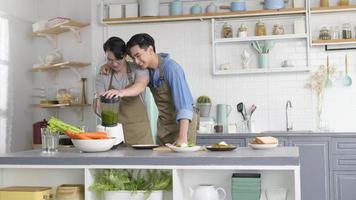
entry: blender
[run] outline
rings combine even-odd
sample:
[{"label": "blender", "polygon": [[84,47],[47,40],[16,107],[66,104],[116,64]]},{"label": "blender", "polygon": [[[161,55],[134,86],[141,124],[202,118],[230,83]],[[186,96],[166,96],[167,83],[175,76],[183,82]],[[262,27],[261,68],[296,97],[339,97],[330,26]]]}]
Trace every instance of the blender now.
[{"label": "blender", "polygon": [[101,124],[97,125],[96,129],[99,131],[106,132],[108,135],[108,137],[114,137],[116,140],[114,144],[115,147],[117,145],[124,141],[124,136],[123,131],[122,124],[118,123],[119,103],[119,98],[107,98],[104,96],[100,96],[100,105],[98,105],[98,98],[95,98],[93,103],[94,107],[95,114],[101,119]]}]

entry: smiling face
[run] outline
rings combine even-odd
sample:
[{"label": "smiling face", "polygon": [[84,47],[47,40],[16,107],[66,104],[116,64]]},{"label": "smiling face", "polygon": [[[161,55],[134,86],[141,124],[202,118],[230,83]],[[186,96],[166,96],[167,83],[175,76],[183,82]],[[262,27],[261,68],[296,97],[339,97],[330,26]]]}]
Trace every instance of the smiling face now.
[{"label": "smiling face", "polygon": [[138,65],[143,69],[150,68],[152,68],[152,62],[155,57],[156,54],[155,53],[153,50],[152,46],[147,47],[146,49],[138,47],[140,46],[138,45],[136,45],[130,48],[130,54],[135,63]]},{"label": "smiling face", "polygon": [[125,65],[123,64],[125,63],[124,60],[125,60],[124,58],[120,59],[117,59],[112,51],[108,50],[105,52],[107,63],[110,67],[112,69],[117,72],[123,69]]}]

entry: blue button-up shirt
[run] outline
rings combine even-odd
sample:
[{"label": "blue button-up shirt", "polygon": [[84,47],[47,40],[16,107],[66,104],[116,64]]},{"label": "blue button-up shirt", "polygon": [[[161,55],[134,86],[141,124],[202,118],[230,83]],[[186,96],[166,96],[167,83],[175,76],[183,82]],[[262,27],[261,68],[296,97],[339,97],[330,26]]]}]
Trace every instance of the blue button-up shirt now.
[{"label": "blue button-up shirt", "polygon": [[[165,53],[161,53],[164,78],[170,88],[177,114],[176,120],[185,119],[192,120],[193,114],[193,105],[194,103],[192,95],[186,80],[185,75],[183,70],[179,64],[169,57],[169,55]],[[150,80],[149,85],[155,88],[159,87],[162,83],[160,79],[160,75],[159,68],[154,70],[150,69],[149,72],[150,76]]]}]

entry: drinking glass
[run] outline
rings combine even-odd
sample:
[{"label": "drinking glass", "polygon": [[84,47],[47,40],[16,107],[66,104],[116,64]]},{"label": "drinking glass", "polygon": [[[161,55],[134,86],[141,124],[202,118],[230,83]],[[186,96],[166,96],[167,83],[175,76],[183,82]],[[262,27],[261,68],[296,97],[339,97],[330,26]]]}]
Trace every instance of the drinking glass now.
[{"label": "drinking glass", "polygon": [[270,188],[266,190],[266,196],[267,200],[287,200],[287,189],[285,188]]},{"label": "drinking glass", "polygon": [[58,132],[52,131],[50,129],[46,128],[41,128],[41,134],[42,148],[42,152],[45,153],[49,153],[58,151],[59,137],[59,136]]}]

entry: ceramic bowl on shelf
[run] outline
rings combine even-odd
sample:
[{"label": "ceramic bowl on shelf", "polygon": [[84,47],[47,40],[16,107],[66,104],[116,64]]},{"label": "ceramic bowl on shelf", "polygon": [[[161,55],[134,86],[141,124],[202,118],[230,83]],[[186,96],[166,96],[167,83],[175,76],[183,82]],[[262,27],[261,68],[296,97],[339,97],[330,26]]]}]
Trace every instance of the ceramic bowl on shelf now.
[{"label": "ceramic bowl on shelf", "polygon": [[110,138],[106,139],[87,139],[89,140],[83,139],[71,139],[74,146],[81,151],[86,152],[99,152],[106,151],[110,150],[113,146],[115,142],[115,138]]}]

